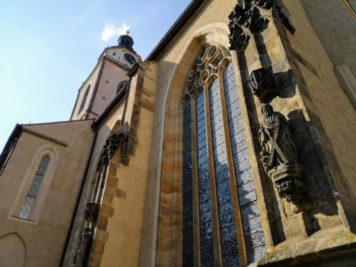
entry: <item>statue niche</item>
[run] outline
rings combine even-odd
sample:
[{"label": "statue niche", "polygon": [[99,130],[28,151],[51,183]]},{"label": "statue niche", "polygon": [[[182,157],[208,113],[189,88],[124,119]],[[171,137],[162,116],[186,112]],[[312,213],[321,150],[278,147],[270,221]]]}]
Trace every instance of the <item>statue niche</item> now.
[{"label": "statue niche", "polygon": [[309,196],[302,179],[302,167],[297,162],[297,154],[295,145],[286,120],[284,116],[278,112],[274,112],[272,106],[268,104],[262,104],[261,109],[264,119],[259,131],[259,139],[262,149],[260,156],[266,173],[272,180],[281,198],[285,198],[289,202],[291,202],[298,207],[295,211],[297,212],[301,209],[309,209]]}]

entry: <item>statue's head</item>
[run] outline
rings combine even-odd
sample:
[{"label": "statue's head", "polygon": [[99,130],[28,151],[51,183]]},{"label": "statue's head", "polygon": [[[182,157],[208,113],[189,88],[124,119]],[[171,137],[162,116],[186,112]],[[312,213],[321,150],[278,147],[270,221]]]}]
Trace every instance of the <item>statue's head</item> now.
[{"label": "statue's head", "polygon": [[261,106],[261,109],[262,113],[266,119],[267,118],[270,117],[273,113],[273,109],[271,105],[263,103]]}]

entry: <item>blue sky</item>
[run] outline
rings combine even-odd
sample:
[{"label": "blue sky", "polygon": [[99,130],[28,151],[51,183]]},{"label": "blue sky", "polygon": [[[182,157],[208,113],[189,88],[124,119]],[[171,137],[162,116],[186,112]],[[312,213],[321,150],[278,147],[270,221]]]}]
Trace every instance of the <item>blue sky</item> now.
[{"label": "blue sky", "polygon": [[95,65],[98,57],[104,48],[116,44],[117,34],[125,30],[127,25],[135,42],[134,49],[145,58],[189,3],[191,0],[137,0],[133,1],[111,0],[77,0],[73,1],[35,0],[30,1],[22,0],[0,0],[0,119],[0,152],[16,123],[35,123],[68,120],[76,97],[77,91],[82,83]]}]

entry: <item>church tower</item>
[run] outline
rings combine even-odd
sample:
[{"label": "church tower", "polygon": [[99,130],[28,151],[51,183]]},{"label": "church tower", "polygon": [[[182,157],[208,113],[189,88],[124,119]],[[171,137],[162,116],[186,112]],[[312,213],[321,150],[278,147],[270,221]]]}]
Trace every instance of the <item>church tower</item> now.
[{"label": "church tower", "polygon": [[140,62],[141,58],[133,48],[134,41],[127,31],[127,34],[123,35],[118,38],[118,45],[105,48],[100,56],[96,65],[88,77],[83,83],[79,90],[77,97],[71,116],[70,120],[96,119],[105,109],[115,97],[125,86],[128,80],[127,72],[136,62]]}]

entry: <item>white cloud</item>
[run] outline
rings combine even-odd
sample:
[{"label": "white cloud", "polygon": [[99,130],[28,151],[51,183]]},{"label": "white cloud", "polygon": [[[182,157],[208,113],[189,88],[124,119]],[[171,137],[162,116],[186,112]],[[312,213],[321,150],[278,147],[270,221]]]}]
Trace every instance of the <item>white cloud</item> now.
[{"label": "white cloud", "polygon": [[115,36],[119,36],[125,34],[129,31],[130,27],[126,24],[124,23],[120,25],[122,26],[118,26],[111,24],[107,24],[103,30],[101,34],[101,40],[106,42]]}]

